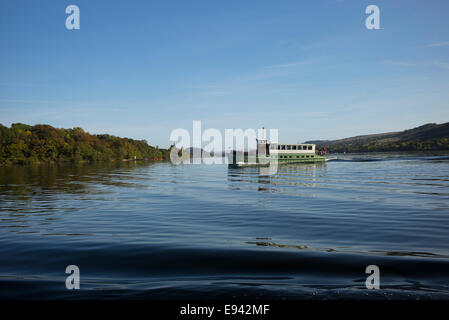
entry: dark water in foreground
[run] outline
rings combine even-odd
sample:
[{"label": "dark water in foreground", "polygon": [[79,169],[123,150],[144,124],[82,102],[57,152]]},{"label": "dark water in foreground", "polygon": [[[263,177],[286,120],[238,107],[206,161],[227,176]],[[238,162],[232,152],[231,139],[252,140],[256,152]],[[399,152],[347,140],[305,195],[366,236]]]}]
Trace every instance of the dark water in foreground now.
[{"label": "dark water in foreground", "polygon": [[[47,166],[0,168],[0,298],[135,298],[156,299],[179,298],[257,298],[296,299],[373,298],[426,299],[449,298],[449,157],[441,156],[352,155],[326,164],[284,166],[275,176],[262,176],[257,168],[229,169],[225,166],[174,166],[168,163],[121,163],[105,165]],[[365,285],[365,267],[373,264],[379,266],[381,273],[381,290],[366,290]],[[81,272],[81,290],[71,292],[65,288],[66,265],[77,265]]]}]

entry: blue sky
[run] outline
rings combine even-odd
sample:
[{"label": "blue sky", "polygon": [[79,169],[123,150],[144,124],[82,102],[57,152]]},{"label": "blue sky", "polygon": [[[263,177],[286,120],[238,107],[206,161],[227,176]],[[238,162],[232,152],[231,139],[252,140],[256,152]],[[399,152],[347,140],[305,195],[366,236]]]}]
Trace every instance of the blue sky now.
[{"label": "blue sky", "polygon": [[[17,122],[32,124],[45,123],[58,127],[82,127],[92,133],[106,133],[148,140],[152,145],[168,146],[170,133],[175,128],[192,129],[192,120],[202,120],[203,128],[279,128],[279,141],[291,143],[314,139],[336,139],[355,135],[407,129],[430,122],[449,122],[449,1],[414,1],[406,0],[373,1],[317,0],[303,1],[225,0],[154,1],[46,0],[5,0],[0,2],[0,123],[7,125]],[[81,29],[69,31],[65,27],[65,7],[71,4],[79,5],[81,15]],[[381,30],[366,30],[365,25],[365,7],[371,4],[379,5]]]}]

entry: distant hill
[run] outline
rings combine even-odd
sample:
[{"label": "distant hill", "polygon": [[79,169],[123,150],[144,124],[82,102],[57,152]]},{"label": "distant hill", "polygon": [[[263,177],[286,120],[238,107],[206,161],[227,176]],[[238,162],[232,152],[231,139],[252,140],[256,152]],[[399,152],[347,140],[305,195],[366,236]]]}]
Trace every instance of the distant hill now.
[{"label": "distant hill", "polygon": [[64,129],[58,129],[48,125],[38,125],[32,126],[19,123],[15,123],[9,128],[0,124],[0,164],[27,164],[47,162],[53,162],[70,161],[74,162],[81,161],[90,161],[88,162],[119,160],[141,159],[160,160],[165,160],[169,158],[169,151],[152,147],[144,140],[135,140],[127,138],[122,138],[105,134],[96,135],[92,135],[86,132],[82,128]]},{"label": "distant hill", "polygon": [[358,136],[336,140],[321,140],[309,141],[306,143],[314,143],[320,148],[327,146],[328,152],[369,152],[408,151],[449,150],[449,123],[437,124],[433,123],[424,125],[419,127],[403,131]]}]

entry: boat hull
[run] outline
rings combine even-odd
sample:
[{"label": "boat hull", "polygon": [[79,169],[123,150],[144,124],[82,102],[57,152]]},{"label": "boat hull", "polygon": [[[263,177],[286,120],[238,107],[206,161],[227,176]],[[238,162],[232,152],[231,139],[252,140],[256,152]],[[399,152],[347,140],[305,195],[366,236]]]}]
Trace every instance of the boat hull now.
[{"label": "boat hull", "polygon": [[229,167],[267,167],[271,164],[277,163],[279,165],[287,164],[304,163],[316,163],[323,162],[327,161],[326,157],[321,155],[306,153],[308,154],[281,154],[273,155],[269,157],[252,157],[251,159],[246,155],[241,156],[240,159],[234,154],[229,154],[228,159]]}]

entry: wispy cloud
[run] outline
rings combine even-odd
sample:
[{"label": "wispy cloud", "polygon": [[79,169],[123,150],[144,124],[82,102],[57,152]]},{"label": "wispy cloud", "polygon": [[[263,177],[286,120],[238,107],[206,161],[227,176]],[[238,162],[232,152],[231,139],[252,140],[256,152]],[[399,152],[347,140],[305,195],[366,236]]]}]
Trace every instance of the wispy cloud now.
[{"label": "wispy cloud", "polygon": [[394,61],[388,60],[386,61],[382,61],[381,64],[386,65],[396,66],[407,67],[414,67],[421,66],[421,64],[414,63],[403,61]]},{"label": "wispy cloud", "polygon": [[25,99],[16,99],[4,98],[0,98],[0,106],[4,103],[12,103],[31,104],[55,104],[53,103],[59,104],[63,104],[69,102],[66,100],[45,100]]},{"label": "wispy cloud", "polygon": [[425,45],[424,47],[428,48],[435,47],[444,47],[449,46],[449,41],[445,41],[443,42],[436,43]]},{"label": "wispy cloud", "polygon": [[426,62],[414,63],[416,62],[396,61],[382,61],[381,64],[402,67],[436,67],[445,69],[449,69],[449,63],[440,61],[436,61],[430,62],[431,61]]},{"label": "wispy cloud", "polygon": [[297,62],[293,62],[284,64],[279,64],[267,66],[264,68],[287,68],[296,67],[301,65],[305,65],[311,63],[308,61],[295,61]]},{"label": "wispy cloud", "polygon": [[191,88],[198,89],[215,89],[220,88],[223,86],[219,84],[203,84],[201,85],[195,85]]},{"label": "wispy cloud", "polygon": [[287,69],[274,69],[274,67],[270,70],[262,70],[258,72],[244,74],[232,77],[233,78],[222,80],[218,80],[214,82],[195,85],[191,87],[205,94],[213,96],[228,95],[247,90],[251,88],[254,89],[255,87],[266,86],[268,82],[272,81],[273,79],[280,78],[292,73],[292,71]]},{"label": "wispy cloud", "polygon": [[449,69],[449,63],[439,61],[435,61],[434,64],[439,67],[446,69]]}]

